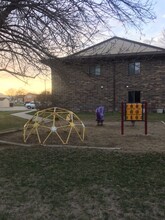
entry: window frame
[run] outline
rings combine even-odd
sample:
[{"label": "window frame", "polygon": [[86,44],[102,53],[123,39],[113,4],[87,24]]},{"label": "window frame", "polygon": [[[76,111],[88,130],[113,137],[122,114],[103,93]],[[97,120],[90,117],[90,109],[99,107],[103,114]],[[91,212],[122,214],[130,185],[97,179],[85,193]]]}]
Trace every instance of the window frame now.
[{"label": "window frame", "polygon": [[[141,101],[141,91],[139,90],[130,90],[132,91],[128,91],[128,103],[140,103]],[[130,101],[131,97],[132,95],[132,101]]]},{"label": "window frame", "polygon": [[128,67],[128,75],[140,75],[141,73],[141,62],[139,61],[131,61],[133,62],[129,62]]},{"label": "window frame", "polygon": [[94,65],[89,65],[88,68],[88,73],[90,76],[94,76],[99,77],[101,74],[101,65],[99,64],[92,64]]}]

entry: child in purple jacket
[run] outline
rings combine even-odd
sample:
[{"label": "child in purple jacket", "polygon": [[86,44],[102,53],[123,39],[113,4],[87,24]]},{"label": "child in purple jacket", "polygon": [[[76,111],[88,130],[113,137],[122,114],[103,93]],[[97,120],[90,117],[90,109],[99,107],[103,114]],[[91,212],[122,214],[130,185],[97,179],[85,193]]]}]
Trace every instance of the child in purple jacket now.
[{"label": "child in purple jacket", "polygon": [[104,117],[104,106],[99,106],[98,108],[97,106],[95,113],[96,111],[96,117],[97,125],[103,125]]}]

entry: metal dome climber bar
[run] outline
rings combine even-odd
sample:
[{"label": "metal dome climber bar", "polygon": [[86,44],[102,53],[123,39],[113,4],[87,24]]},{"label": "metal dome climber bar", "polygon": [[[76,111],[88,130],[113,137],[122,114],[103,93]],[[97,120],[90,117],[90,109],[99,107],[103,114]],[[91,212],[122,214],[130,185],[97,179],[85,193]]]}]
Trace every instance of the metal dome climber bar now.
[{"label": "metal dome climber bar", "polygon": [[85,129],[85,127],[83,123],[77,115],[71,111],[64,109],[56,107],[52,107],[52,108],[45,109],[40,111],[37,111],[34,115],[24,126],[23,134],[23,138],[25,143],[28,141],[33,140],[33,142],[36,142],[40,144],[46,144],[52,137],[55,142],[56,140],[60,141],[60,143],[64,144],[68,144],[70,137],[74,135],[74,139],[77,136],[82,142],[84,141]]}]

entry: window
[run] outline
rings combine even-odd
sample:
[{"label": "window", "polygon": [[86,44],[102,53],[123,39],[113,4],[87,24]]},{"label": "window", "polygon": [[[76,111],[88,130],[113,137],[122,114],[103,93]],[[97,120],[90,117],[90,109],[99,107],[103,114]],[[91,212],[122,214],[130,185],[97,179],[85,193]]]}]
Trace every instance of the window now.
[{"label": "window", "polygon": [[129,63],[129,67],[128,71],[129,75],[140,74],[140,62],[131,62],[133,63]]},{"label": "window", "polygon": [[99,76],[101,72],[101,70],[100,65],[91,65],[93,66],[89,66],[89,75]]},{"label": "window", "polygon": [[141,94],[140,91],[129,91],[128,94],[128,103],[140,103],[141,98]]}]

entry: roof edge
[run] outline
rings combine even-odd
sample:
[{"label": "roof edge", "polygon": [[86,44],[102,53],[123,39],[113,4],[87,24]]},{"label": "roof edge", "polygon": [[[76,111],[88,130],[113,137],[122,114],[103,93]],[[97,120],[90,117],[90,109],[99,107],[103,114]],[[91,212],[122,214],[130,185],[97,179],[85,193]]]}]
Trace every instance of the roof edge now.
[{"label": "roof edge", "polygon": [[116,36],[113,37],[108,39],[104,41],[98,43],[92,46],[86,48],[82,50],[67,56],[63,57],[64,58],[74,57],[75,56],[92,48],[96,47],[109,41],[111,41],[115,39],[118,40],[123,40],[131,43],[135,43],[140,45],[143,46],[149,47],[154,49],[158,49],[162,51],[165,51],[165,48],[163,48],[156,46],[140,42],[132,40],[131,40],[124,38]]}]

